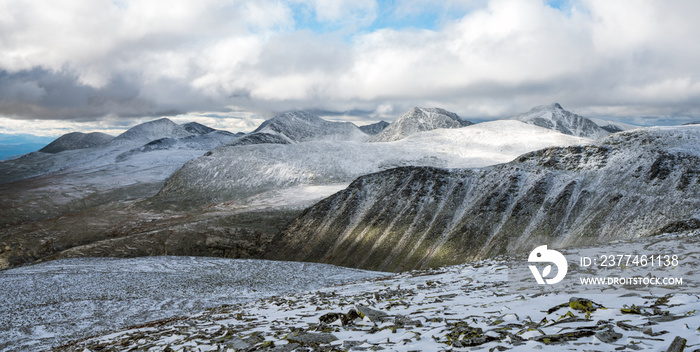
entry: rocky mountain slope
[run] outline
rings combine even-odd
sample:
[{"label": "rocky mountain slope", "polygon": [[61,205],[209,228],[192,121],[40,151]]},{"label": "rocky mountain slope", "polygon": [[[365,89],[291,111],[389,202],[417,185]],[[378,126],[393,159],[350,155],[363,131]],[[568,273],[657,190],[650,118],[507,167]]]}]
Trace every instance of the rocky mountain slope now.
[{"label": "rocky mountain slope", "polygon": [[399,141],[384,143],[367,143],[348,141],[316,141],[286,145],[278,144],[267,144],[223,146],[187,163],[170,178],[154,200],[157,203],[191,207],[224,202],[240,202],[249,197],[292,187],[337,184],[347,184],[357,177],[367,174],[396,167],[410,165],[444,167],[478,167],[509,161],[523,153],[548,146],[586,143],[586,140],[515,121],[494,121],[457,129],[442,129],[418,133]]},{"label": "rocky mountain slope", "polygon": [[396,141],[419,132],[443,128],[457,128],[472,125],[471,122],[461,119],[458,115],[440,108],[428,108],[414,107],[409,110],[400,116],[381,131],[381,132],[370,138],[371,142],[385,142]]},{"label": "rocky mountain slope", "polygon": [[[269,297],[256,301],[208,309],[197,314],[170,318],[68,343],[52,350],[57,351],[109,350],[114,351],[144,350],[257,351],[468,351],[472,350],[493,351],[667,351],[672,352],[693,351],[700,346],[700,326],[697,318],[700,310],[697,275],[685,276],[684,285],[655,288],[652,293],[648,287],[629,287],[614,285],[584,289],[571,284],[556,292],[526,292],[514,290],[511,274],[513,258],[500,258],[430,270],[415,271],[303,292]],[[600,247],[567,250],[565,255],[579,257],[585,253],[609,253],[610,248],[625,248],[625,254],[674,253],[685,259],[683,271],[697,271],[699,233],[668,234],[658,238],[632,242],[616,242]],[[613,268],[595,267],[579,267],[572,265],[569,275],[577,277],[606,277]],[[677,267],[665,271],[664,277],[678,275]],[[649,268],[639,268],[634,275],[642,275]],[[537,285],[530,275],[526,280]]]},{"label": "rocky mountain slope", "polygon": [[67,150],[82,149],[89,148],[106,144],[115,138],[110,135],[98,132],[87,133],[75,132],[65,134],[53,141],[43,148],[38,151],[48,153],[58,153]]},{"label": "rocky mountain slope", "polygon": [[535,107],[529,111],[515,116],[510,119],[512,119],[550,129],[556,130],[562,133],[576,136],[597,139],[604,137],[613,132],[624,130],[617,125],[611,125],[607,130],[601,127],[591,120],[582,116],[574,114],[564,109],[557,102],[550,105],[544,105]]},{"label": "rocky mountain slope", "polygon": [[558,247],[616,239],[649,236],[668,228],[700,226],[700,146],[700,126],[641,129],[614,134],[594,145],[548,148],[526,154],[509,163],[475,170],[463,169],[450,170],[426,167],[405,167],[360,177],[347,188],[309,208],[272,242],[270,257],[322,262],[375,270],[398,271],[460,263],[534,247],[538,242]]}]

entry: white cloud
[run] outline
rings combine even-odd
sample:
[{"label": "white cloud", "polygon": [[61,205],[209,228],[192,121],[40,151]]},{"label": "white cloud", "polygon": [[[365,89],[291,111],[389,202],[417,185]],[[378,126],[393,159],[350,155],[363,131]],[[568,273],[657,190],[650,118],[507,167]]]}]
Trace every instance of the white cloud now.
[{"label": "white cloud", "polygon": [[[700,47],[694,45],[700,24],[694,17],[700,10],[700,1],[633,1],[575,0],[562,12],[539,0],[485,0],[451,1],[437,5],[421,0],[400,1],[392,14],[380,13],[376,1],[264,0],[147,1],[71,0],[57,2],[30,0],[21,2],[0,0],[0,102],[0,115],[32,117],[93,118],[114,113],[123,115],[152,114],[167,110],[192,111],[214,110],[233,104],[255,110],[276,111],[293,108],[312,108],[336,111],[362,110],[375,117],[397,114],[413,105],[446,107],[466,117],[504,116],[526,110],[535,105],[559,101],[567,108],[595,115],[635,116],[640,113],[666,117],[671,113],[693,114],[699,110]],[[381,29],[370,32],[347,33],[371,24],[379,15],[410,16],[429,5],[469,12],[456,20],[444,19],[436,29]],[[307,6],[318,21],[346,29],[323,34],[295,29],[294,5]],[[72,97],[56,93],[61,87],[51,83],[50,74],[73,78]],[[44,74],[24,74],[39,67]]]},{"label": "white cloud", "polygon": [[387,115],[393,113],[394,110],[392,105],[390,104],[385,104],[387,103],[383,104],[380,104],[375,111],[375,114],[382,116]]}]

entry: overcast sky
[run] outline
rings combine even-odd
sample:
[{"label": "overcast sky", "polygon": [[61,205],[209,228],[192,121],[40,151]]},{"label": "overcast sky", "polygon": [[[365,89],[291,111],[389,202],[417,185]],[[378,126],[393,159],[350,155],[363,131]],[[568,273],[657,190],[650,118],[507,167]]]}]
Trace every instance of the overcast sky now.
[{"label": "overcast sky", "polygon": [[136,122],[170,115],[179,121],[193,119],[231,130],[251,130],[263,119],[290,108],[308,110],[330,118],[351,120],[360,124],[381,119],[391,120],[411,106],[438,106],[475,121],[511,116],[537,105],[559,102],[564,108],[583,115],[639,124],[672,124],[700,120],[700,20],[700,1],[592,0],[571,1],[507,0],[423,1],[323,0],[166,0],[0,0],[0,132],[62,133],[71,130],[120,130]]}]

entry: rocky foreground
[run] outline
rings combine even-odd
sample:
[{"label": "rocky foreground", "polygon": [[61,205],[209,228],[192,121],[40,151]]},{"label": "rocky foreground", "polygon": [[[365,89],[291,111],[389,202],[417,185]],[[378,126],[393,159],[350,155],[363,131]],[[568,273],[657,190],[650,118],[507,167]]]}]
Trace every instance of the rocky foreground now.
[{"label": "rocky foreground", "polygon": [[[404,351],[452,351],[475,350],[493,351],[570,350],[605,351],[700,351],[700,300],[696,282],[682,292],[673,290],[631,291],[621,287],[574,292],[571,287],[556,293],[526,293],[514,291],[508,284],[508,263],[504,258],[431,270],[416,271],[308,292],[268,298],[245,304],[226,306],[208,310],[194,316],[173,318],[142,325],[107,335],[90,338],[57,347],[52,351],[356,351],[379,350]],[[658,243],[671,245],[664,248],[685,248],[679,255],[696,262],[698,233],[689,236],[671,237],[643,246],[648,250]],[[573,267],[570,273],[579,273],[584,269]]]}]

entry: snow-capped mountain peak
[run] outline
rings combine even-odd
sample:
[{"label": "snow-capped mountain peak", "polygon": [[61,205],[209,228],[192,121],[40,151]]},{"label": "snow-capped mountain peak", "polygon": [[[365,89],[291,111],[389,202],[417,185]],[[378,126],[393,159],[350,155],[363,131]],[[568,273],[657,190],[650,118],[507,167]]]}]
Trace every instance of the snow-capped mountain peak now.
[{"label": "snow-capped mountain peak", "polygon": [[462,119],[456,114],[440,108],[431,108],[413,107],[399,117],[393,122],[386,127],[383,131],[371,138],[371,142],[386,142],[399,140],[416,133],[441,128],[457,128],[471,125],[472,123]]},{"label": "snow-capped mountain peak", "polygon": [[525,113],[514,116],[512,119],[550,129],[556,130],[565,134],[596,139],[601,138],[611,133],[604,129],[589,119],[565,110],[559,103],[551,103],[553,104],[536,106],[529,111]]}]

